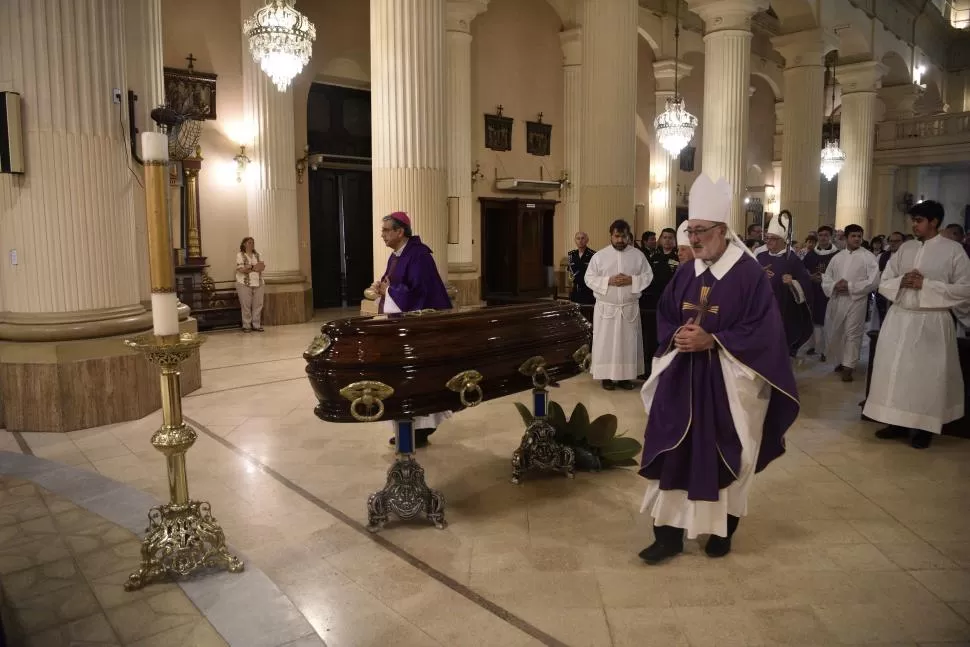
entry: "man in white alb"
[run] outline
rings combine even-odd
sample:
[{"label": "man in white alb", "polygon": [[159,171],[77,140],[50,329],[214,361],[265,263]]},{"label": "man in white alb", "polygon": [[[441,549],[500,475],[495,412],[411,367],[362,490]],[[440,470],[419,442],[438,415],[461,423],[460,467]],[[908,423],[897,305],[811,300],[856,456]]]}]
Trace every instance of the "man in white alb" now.
[{"label": "man in white alb", "polygon": [[970,261],[962,245],[939,234],[945,211],[938,201],[927,200],[913,206],[909,211],[916,240],[905,242],[890,259],[882,275],[879,292],[894,304],[887,312],[877,345],[869,393],[864,410],[864,416],[890,425],[875,434],[881,439],[906,438],[912,430],[911,447],[922,449],[930,445],[933,434],[939,434],[943,425],[964,415],[964,387],[958,353],[954,320],[950,311],[970,307]]},{"label": "man in white alb", "polygon": [[589,263],[585,278],[587,286],[593,291],[596,301],[594,311],[591,373],[594,379],[601,380],[605,390],[614,390],[617,386],[626,390],[633,390],[633,380],[644,372],[643,345],[639,305],[640,293],[650,285],[653,275],[648,261],[643,253],[630,244],[630,226],[625,220],[617,220],[610,225],[611,245],[596,252]]},{"label": "man in white alb", "polygon": [[827,356],[837,362],[835,372],[841,372],[843,382],[853,382],[853,372],[860,356],[868,298],[878,285],[879,275],[877,258],[862,246],[863,228],[852,223],[845,228],[845,249],[834,255],[822,278],[822,290],[829,299],[826,314],[824,335],[828,343]]}]

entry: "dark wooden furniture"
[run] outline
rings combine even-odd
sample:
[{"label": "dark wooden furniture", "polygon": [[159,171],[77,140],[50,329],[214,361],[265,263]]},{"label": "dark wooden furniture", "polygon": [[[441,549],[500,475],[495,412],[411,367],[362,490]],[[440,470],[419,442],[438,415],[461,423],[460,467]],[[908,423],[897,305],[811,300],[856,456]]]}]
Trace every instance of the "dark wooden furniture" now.
[{"label": "dark wooden furniture", "polygon": [[[591,328],[574,303],[544,301],[530,304],[469,310],[356,317],[329,322],[304,355],[308,377],[319,403],[313,411],[323,420],[334,422],[354,422],[350,409],[351,401],[340,393],[346,386],[363,381],[379,382],[394,389],[394,394],[383,400],[384,410],[381,420],[395,420],[449,410],[455,411],[465,408],[458,394],[445,386],[457,374],[473,370],[481,374],[481,398],[488,400],[531,389],[532,379],[519,372],[520,365],[532,357],[543,356],[549,377],[555,380],[577,375],[582,370],[573,355],[591,342]],[[473,400],[476,394],[465,394]]]},{"label": "dark wooden furniture", "polygon": [[[961,437],[970,439],[970,339],[958,336],[957,341],[959,358],[964,384],[964,403],[965,413],[964,417],[944,425],[942,429],[943,434]],[[870,339],[869,352],[869,360],[867,372],[866,393],[867,398],[871,382],[877,344],[879,335],[879,331],[872,331],[868,333]],[[862,419],[869,420],[864,415]]]},{"label": "dark wooden furniture", "polygon": [[538,297],[553,296],[555,292],[553,248],[553,232],[556,201],[513,198],[480,198],[481,212],[481,242],[482,298],[506,296],[513,297],[531,296]]},{"label": "dark wooden furniture", "polygon": [[241,327],[242,318],[235,281],[212,282],[207,275],[203,276],[201,271],[205,266],[178,266],[176,270],[176,286],[179,300],[190,307],[192,316],[197,320],[198,328],[201,331],[223,328]]}]

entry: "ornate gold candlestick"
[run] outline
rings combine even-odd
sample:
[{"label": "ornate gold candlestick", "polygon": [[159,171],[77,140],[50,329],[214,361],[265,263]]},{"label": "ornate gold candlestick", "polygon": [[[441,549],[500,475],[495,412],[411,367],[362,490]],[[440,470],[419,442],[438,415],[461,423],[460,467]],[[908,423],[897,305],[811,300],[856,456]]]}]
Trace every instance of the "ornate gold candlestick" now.
[{"label": "ornate gold candlestick", "polygon": [[154,333],[125,340],[126,345],[144,354],[149,361],[161,368],[162,426],[152,435],[151,443],[166,458],[170,497],[169,503],[152,507],[148,513],[149,524],[142,545],[141,567],[129,576],[124,588],[131,592],[154,582],[189,576],[203,569],[215,568],[238,572],[243,570],[244,564],[227,550],[223,531],[213,516],[208,502],[190,500],[185,455],[197,438],[196,432],[184,422],[181,407],[180,365],[192,356],[205,339],[194,333],[178,333],[171,237],[165,205],[167,138],[157,133],[143,133],[142,145],[145,162],[145,178],[152,287]]}]

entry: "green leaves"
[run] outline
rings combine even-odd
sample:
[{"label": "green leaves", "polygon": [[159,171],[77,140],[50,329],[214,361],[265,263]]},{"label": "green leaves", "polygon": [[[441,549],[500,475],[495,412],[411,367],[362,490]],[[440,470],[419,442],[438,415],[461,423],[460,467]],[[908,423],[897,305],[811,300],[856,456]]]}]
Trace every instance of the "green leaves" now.
[{"label": "green leaves", "polygon": [[[548,406],[548,421],[556,429],[556,441],[574,448],[578,454],[590,454],[591,460],[586,463],[607,467],[637,465],[636,459],[642,450],[642,444],[635,439],[624,436],[617,436],[618,420],[614,414],[604,414],[591,421],[586,406],[581,403],[576,404],[568,420],[560,403],[549,401]],[[521,403],[514,403],[526,426],[534,422],[534,416],[527,406]]]}]

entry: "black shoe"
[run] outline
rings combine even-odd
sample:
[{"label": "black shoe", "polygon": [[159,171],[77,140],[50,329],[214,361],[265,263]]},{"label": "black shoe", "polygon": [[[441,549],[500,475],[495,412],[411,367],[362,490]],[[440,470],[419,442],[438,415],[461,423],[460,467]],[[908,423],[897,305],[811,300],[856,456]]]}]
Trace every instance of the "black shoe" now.
[{"label": "black shoe", "polygon": [[629,380],[622,380],[618,382],[615,385],[624,390],[634,390],[634,384]]},{"label": "black shoe", "polygon": [[704,550],[708,556],[714,558],[718,558],[726,556],[731,551],[731,539],[739,524],[739,517],[728,514],[727,523],[727,529],[728,535],[726,538],[715,535],[710,535]]},{"label": "black shoe", "polygon": [[932,439],[932,435],[930,432],[923,430],[919,430],[915,432],[911,441],[911,447],[918,449],[925,449],[931,446]]},{"label": "black shoe", "polygon": [[602,385],[603,389],[610,391],[615,390],[616,386],[612,380],[603,380]]},{"label": "black shoe", "polygon": [[909,430],[903,427],[890,425],[875,432],[875,436],[880,439],[887,440],[906,438],[909,434]]},{"label": "black shoe", "polygon": [[810,348],[806,353],[807,356],[813,356],[817,353],[816,352],[815,348]]},{"label": "black shoe", "polygon": [[683,530],[672,526],[654,526],[655,542],[645,549],[639,552],[639,557],[648,564],[654,565],[679,554],[683,551]]},{"label": "black shoe", "polygon": [[825,363],[827,360],[826,356],[824,353],[819,355],[820,362]]},{"label": "black shoe", "polygon": [[843,365],[839,364],[840,365],[836,365],[833,371],[833,372],[838,373],[843,371],[845,367]]},{"label": "black shoe", "polygon": [[[415,435],[415,449],[426,448],[429,443],[429,436],[434,433],[435,429],[416,429],[414,433]],[[394,446],[396,445],[396,436],[391,436],[388,441],[389,445]]]},{"label": "black shoe", "polygon": [[242,328],[242,332],[245,333],[251,333],[253,329],[249,328]]},{"label": "black shoe", "polygon": [[261,326],[253,329],[257,332],[263,332],[265,331],[263,327]]}]

